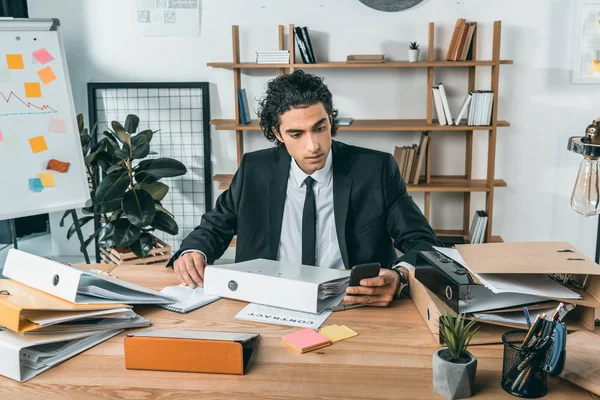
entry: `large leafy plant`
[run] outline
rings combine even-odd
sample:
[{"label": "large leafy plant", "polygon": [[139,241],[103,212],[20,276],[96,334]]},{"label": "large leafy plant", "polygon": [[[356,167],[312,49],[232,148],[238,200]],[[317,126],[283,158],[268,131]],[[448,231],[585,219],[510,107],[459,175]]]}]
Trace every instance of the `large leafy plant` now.
[{"label": "large leafy plant", "polygon": [[479,327],[475,327],[476,320],[466,321],[464,313],[457,316],[453,315],[452,311],[448,309],[445,315],[440,315],[438,324],[440,335],[446,344],[451,356],[451,362],[457,362],[462,358],[464,358],[466,350],[472,338],[478,331]]},{"label": "large leafy plant", "polygon": [[[83,117],[78,115],[78,125],[91,193],[91,205],[83,209],[84,213],[99,215],[101,219],[101,228],[97,230],[82,244],[86,246],[97,237],[100,247],[113,247],[130,250],[139,257],[144,258],[153,247],[154,238],[150,233],[156,229],[174,235],[178,233],[178,226],[171,213],[162,206],[161,202],[170,188],[160,180],[164,178],[180,176],[187,172],[186,167],[180,162],[171,158],[159,158],[143,160],[150,154],[150,143],[156,131],[146,130],[136,133],[139,125],[139,118],[135,115],[128,115],[124,125],[116,121],[111,122],[112,130],[105,131],[101,140],[91,147],[94,128],[91,134],[84,126]],[[95,217],[87,216],[78,220],[82,226]],[[73,224],[67,234],[69,239],[76,230]]]}]

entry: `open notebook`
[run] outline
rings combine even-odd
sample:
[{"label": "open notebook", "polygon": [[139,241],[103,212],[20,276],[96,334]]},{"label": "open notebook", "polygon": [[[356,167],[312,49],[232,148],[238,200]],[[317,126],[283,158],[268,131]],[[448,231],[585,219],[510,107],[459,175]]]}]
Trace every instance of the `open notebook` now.
[{"label": "open notebook", "polygon": [[183,285],[177,286],[168,286],[161,290],[160,293],[177,299],[177,302],[173,304],[160,304],[158,306],[168,310],[180,313],[187,313],[201,307],[202,307],[219,299],[221,297],[204,294],[204,289],[199,287],[192,289]]}]

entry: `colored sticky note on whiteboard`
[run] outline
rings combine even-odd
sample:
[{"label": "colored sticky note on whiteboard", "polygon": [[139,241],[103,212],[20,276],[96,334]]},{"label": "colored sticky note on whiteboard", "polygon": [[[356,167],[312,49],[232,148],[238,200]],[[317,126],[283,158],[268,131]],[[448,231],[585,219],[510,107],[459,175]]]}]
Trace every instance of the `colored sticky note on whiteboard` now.
[{"label": "colored sticky note on whiteboard", "polygon": [[50,132],[57,133],[65,133],[66,131],[66,125],[65,120],[52,118],[50,124]]},{"label": "colored sticky note on whiteboard", "polygon": [[33,153],[37,153],[48,150],[48,147],[46,142],[44,136],[40,136],[29,139],[29,143],[33,152]]},{"label": "colored sticky note on whiteboard", "polygon": [[36,82],[26,82],[24,84],[26,97],[29,98],[37,98],[42,97],[41,88],[40,83]]},{"label": "colored sticky note on whiteboard", "polygon": [[57,79],[51,67],[49,66],[48,66],[38,71],[37,72],[37,73],[41,80],[44,84],[48,84]]},{"label": "colored sticky note on whiteboard", "polygon": [[53,60],[53,58],[45,48],[43,48],[33,52],[33,55],[38,62],[42,64],[45,64]]},{"label": "colored sticky note on whiteboard", "polygon": [[6,55],[7,65],[9,69],[18,69],[20,69],[18,70],[24,69],[24,65],[23,58],[21,54],[8,54]]},{"label": "colored sticky note on whiteboard", "polygon": [[38,175],[40,179],[43,186],[46,187],[55,187],[55,181],[53,173],[49,172],[45,173],[39,173]]},{"label": "colored sticky note on whiteboard", "polygon": [[37,193],[42,191],[44,188],[44,187],[40,178],[30,178],[29,181],[29,186],[30,190]]},{"label": "colored sticky note on whiteboard", "polygon": [[3,139],[3,135],[1,129],[0,131],[0,141],[1,143]]}]

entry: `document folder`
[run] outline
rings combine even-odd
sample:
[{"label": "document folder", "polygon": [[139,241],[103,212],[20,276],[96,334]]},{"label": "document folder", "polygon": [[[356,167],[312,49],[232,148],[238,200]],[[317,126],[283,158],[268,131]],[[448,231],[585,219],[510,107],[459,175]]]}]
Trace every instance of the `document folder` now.
[{"label": "document folder", "polygon": [[182,330],[152,330],[127,335],[124,341],[125,363],[127,369],[134,369],[210,373],[243,375],[246,371],[255,346],[256,340],[260,335],[256,333],[246,333]]},{"label": "document folder", "polygon": [[39,334],[21,335],[0,327],[0,374],[16,381],[24,382],[68,359],[122,332],[122,330],[113,330],[109,331],[65,334]]},{"label": "document folder", "polygon": [[345,270],[340,270],[293,264],[263,259],[258,259],[235,264],[208,266],[205,271],[204,281],[204,290],[206,294],[288,309],[313,313],[318,313],[333,305],[338,305],[345,293],[349,280],[349,272]]},{"label": "document folder", "polygon": [[64,323],[71,319],[78,319],[78,316],[85,312],[92,313],[92,312],[109,311],[115,309],[129,309],[129,306],[118,304],[87,304],[83,305],[75,304],[22,284],[18,282],[5,279],[0,279],[0,289],[4,294],[0,295],[0,325],[19,333],[36,331],[45,328],[44,324],[39,324],[30,319],[32,313],[43,311],[51,312],[58,318],[62,317]]},{"label": "document folder", "polygon": [[113,304],[117,303],[134,304],[169,304],[174,303],[175,299],[150,289],[114,278],[110,276],[83,270],[48,259],[11,248],[8,253],[3,272],[4,276],[44,292],[76,304]]}]

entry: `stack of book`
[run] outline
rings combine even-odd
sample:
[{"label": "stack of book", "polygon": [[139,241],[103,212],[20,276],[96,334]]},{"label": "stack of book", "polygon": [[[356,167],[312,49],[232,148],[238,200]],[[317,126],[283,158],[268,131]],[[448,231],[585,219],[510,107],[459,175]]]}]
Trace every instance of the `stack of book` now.
[{"label": "stack of book", "polygon": [[257,64],[288,64],[290,59],[289,50],[277,50],[273,51],[256,51],[256,60]]},{"label": "stack of book", "polygon": [[294,27],[295,39],[298,46],[299,50],[303,63],[316,63],[316,59],[310,38],[310,36],[307,27]]},{"label": "stack of book", "polygon": [[468,24],[464,18],[459,18],[456,23],[446,56],[446,61],[457,61],[472,60],[472,45],[477,25],[476,21]]},{"label": "stack of book", "polygon": [[469,243],[474,244],[478,244],[483,243],[487,226],[488,216],[486,212],[482,210],[478,210],[475,214],[471,226],[469,236]]},{"label": "stack of book", "polygon": [[356,55],[348,55],[347,58],[346,63],[383,63],[384,61],[384,54],[358,54]]},{"label": "stack of book", "polygon": [[429,136],[427,132],[423,132],[420,141],[419,145],[415,144],[411,146],[395,147],[394,157],[400,169],[400,173],[406,183],[411,184],[418,185],[419,183],[422,168],[424,164]]},{"label": "stack of book", "polygon": [[463,101],[455,120],[453,120],[448,101],[445,89],[442,83],[437,83],[432,87],[433,93],[433,103],[437,114],[438,120],[440,125],[454,125],[458,126],[462,120],[467,114],[468,109],[467,125],[474,126],[490,126],[493,106],[493,99],[494,95],[492,91],[486,90],[478,90],[469,92]]}]

